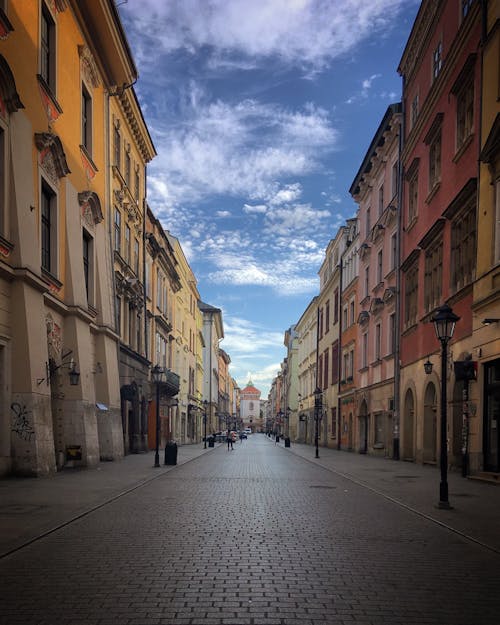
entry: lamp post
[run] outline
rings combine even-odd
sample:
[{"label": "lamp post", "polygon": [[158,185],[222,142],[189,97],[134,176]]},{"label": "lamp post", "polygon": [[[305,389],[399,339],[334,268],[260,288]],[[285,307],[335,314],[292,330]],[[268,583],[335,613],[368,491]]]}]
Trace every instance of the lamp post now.
[{"label": "lamp post", "polygon": [[319,458],[319,423],[322,406],[322,390],[317,386],[314,392],[315,400],[315,411],[314,415],[315,423],[315,458]]},{"label": "lamp post", "polygon": [[155,450],[155,461],[154,466],[155,468],[160,467],[159,454],[160,425],[160,384],[164,374],[164,369],[157,364],[153,368],[151,371],[152,382],[156,385],[156,427]]},{"label": "lamp post", "polygon": [[290,415],[291,410],[290,407],[287,407],[284,414],[285,422],[285,447],[290,447],[289,421]]},{"label": "lamp post", "polygon": [[444,509],[451,509],[449,502],[448,497],[447,467],[448,463],[447,438],[447,385],[446,381],[447,375],[447,346],[453,335],[456,322],[460,319],[447,304],[438,308],[431,320],[434,325],[436,335],[441,344],[441,426],[440,459],[441,478],[440,487],[440,497],[438,507]]},{"label": "lamp post", "polygon": [[203,417],[204,437],[204,449],[208,448],[207,447],[207,439],[206,441],[207,435],[206,436],[207,428],[207,404],[208,404],[207,400],[203,400],[204,412]]}]

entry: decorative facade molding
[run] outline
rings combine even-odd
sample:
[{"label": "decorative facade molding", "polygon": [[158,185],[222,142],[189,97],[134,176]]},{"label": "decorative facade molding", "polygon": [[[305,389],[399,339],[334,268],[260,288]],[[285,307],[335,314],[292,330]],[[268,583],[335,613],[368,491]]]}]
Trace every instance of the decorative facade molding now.
[{"label": "decorative facade molding", "polygon": [[43,133],[35,133],[35,144],[40,153],[40,164],[50,171],[53,169],[57,178],[62,178],[71,172],[68,166],[63,148],[62,143],[58,136],[48,131]]},{"label": "decorative facade molding", "polygon": [[9,65],[3,56],[4,55],[0,55],[0,114],[6,118],[6,113],[12,113],[24,108],[24,106],[17,91],[14,77]]},{"label": "decorative facade molding", "polygon": [[78,50],[80,58],[81,71],[83,75],[85,82],[95,88],[101,84],[99,73],[93,56],[89,49],[86,45],[78,45]]},{"label": "decorative facade molding", "polygon": [[78,199],[82,212],[82,216],[86,222],[93,226],[102,222],[104,218],[99,197],[94,191],[85,191],[78,194]]}]

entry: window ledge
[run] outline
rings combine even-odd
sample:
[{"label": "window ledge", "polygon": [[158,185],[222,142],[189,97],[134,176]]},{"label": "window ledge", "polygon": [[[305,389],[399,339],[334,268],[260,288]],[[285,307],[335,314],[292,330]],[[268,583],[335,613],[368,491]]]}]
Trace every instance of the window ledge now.
[{"label": "window ledge", "polygon": [[63,110],[59,104],[52,90],[43,77],[39,74],[37,74],[37,78],[42,97],[43,102],[45,106],[46,110],[48,116],[51,121],[55,121],[63,112]]},{"label": "window ledge", "polygon": [[417,216],[414,216],[412,219],[405,228],[405,232],[409,232],[414,226],[417,222]]},{"label": "window ledge", "polygon": [[430,203],[439,190],[441,185],[441,178],[434,183],[434,184],[425,200],[426,205],[427,204],[431,204]]},{"label": "window ledge", "polygon": [[56,276],[47,270],[42,267],[41,270],[43,280],[49,285],[49,291],[57,293],[62,289],[63,283],[58,280]]},{"label": "window ledge", "polygon": [[373,449],[384,449],[385,445],[382,443],[376,443],[373,445]]},{"label": "window ledge", "polygon": [[94,174],[98,172],[99,171],[86,147],[84,145],[80,144],[80,149],[82,156],[90,167],[93,170]]},{"label": "window ledge", "polygon": [[467,138],[463,141],[461,145],[457,150],[452,160],[453,163],[457,163],[465,152],[469,146],[472,142],[474,137],[474,133],[472,131]]}]

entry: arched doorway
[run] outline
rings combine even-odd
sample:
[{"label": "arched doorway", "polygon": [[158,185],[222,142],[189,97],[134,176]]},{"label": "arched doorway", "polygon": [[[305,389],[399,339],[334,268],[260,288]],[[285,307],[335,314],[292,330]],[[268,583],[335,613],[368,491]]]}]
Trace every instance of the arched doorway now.
[{"label": "arched doorway", "polygon": [[463,460],[462,452],[463,436],[463,407],[464,381],[460,380],[455,382],[453,390],[452,419],[451,418],[452,427],[451,438],[452,442],[451,449],[451,457],[449,457],[449,464],[455,467],[461,467]]},{"label": "arched doorway", "polygon": [[424,413],[423,436],[423,457],[422,459],[424,463],[435,463],[437,459],[436,450],[437,452],[437,395],[435,386],[432,382],[427,385],[424,397]]},{"label": "arched doorway", "polygon": [[404,403],[403,426],[403,459],[414,461],[415,459],[414,430],[415,408],[414,396],[412,390],[408,389],[406,393]]},{"label": "arched doorway", "polygon": [[365,400],[363,400],[360,406],[359,421],[359,453],[367,454],[368,449],[368,408],[367,404]]}]

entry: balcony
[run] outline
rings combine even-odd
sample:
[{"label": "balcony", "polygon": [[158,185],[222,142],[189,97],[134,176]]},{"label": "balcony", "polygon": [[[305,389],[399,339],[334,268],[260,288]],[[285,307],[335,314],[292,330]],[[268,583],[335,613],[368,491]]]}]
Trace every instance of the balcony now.
[{"label": "balcony", "polygon": [[161,395],[164,396],[172,397],[178,394],[180,387],[180,376],[169,369],[165,369],[164,374],[165,379],[160,383],[160,387]]}]

